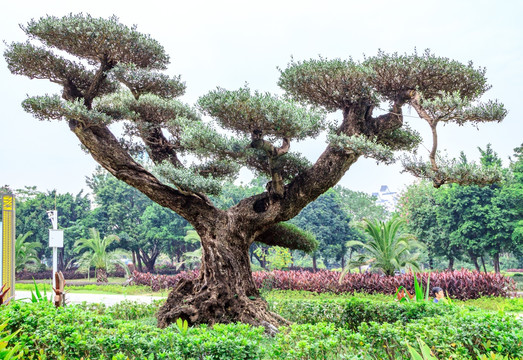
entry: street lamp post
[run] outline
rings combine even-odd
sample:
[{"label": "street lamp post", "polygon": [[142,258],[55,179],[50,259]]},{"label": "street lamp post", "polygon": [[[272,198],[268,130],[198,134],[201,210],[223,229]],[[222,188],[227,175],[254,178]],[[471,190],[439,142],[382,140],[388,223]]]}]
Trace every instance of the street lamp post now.
[{"label": "street lamp post", "polygon": [[49,230],[49,246],[53,248],[53,271],[52,276],[53,288],[57,289],[56,279],[55,275],[57,271],[57,257],[58,251],[57,251],[59,247],[63,247],[63,230],[58,230],[58,223],[57,219],[58,215],[57,210],[51,210],[46,212],[52,223],[53,228]]}]

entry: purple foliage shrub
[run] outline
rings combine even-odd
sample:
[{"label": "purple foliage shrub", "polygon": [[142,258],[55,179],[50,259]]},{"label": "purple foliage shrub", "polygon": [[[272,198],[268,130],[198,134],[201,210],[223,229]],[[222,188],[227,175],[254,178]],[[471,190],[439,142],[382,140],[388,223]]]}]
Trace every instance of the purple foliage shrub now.
[{"label": "purple foliage shrub", "polygon": [[[322,270],[315,272],[298,270],[294,271],[285,271],[275,270],[269,272],[261,271],[253,273],[253,279],[259,289],[301,290],[314,292],[351,293],[357,292],[370,293],[395,294],[397,287],[402,286],[412,293],[414,292],[414,282],[412,273],[395,276],[386,276],[372,273],[354,274],[346,274],[341,284],[339,282],[340,272]],[[454,271],[434,272],[430,273],[430,288],[441,287],[453,298],[462,300],[473,299],[483,296],[496,296],[507,297],[517,288],[514,280],[496,273],[479,273],[463,269]],[[174,287],[180,279],[195,279],[198,275],[198,270],[183,272],[173,276],[134,272],[133,283],[150,286],[155,291]],[[419,281],[426,287],[428,273],[417,274]]]}]

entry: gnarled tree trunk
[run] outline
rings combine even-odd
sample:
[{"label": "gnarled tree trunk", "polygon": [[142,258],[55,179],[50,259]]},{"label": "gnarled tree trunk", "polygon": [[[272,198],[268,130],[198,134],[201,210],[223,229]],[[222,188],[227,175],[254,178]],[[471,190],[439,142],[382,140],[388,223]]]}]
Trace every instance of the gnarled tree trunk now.
[{"label": "gnarled tree trunk", "polygon": [[165,327],[179,319],[187,320],[189,324],[206,324],[237,322],[238,321],[256,326],[264,326],[269,332],[276,331],[275,325],[283,325],[289,323],[278,315],[268,311],[266,302],[260,296],[253,279],[251,270],[248,250],[252,241],[241,234],[238,228],[227,231],[228,227],[216,223],[211,232],[200,232],[201,241],[203,254],[199,278],[192,280],[181,280],[170,293],[166,302],[160,309],[158,316],[158,323],[159,327]]}]

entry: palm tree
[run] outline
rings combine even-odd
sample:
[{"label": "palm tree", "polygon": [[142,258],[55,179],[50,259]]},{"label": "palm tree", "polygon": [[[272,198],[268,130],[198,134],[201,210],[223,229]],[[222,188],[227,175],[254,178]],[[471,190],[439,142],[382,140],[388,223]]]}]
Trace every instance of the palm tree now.
[{"label": "palm tree", "polygon": [[39,263],[40,259],[38,258],[37,249],[42,247],[41,243],[35,242],[25,242],[33,233],[32,231],[28,231],[26,234],[21,234],[16,238],[15,243],[15,272],[22,271],[29,262]]},{"label": "palm tree", "polygon": [[74,252],[78,253],[84,250],[87,250],[78,257],[79,269],[86,270],[89,274],[89,269],[93,266],[95,267],[97,283],[108,282],[107,276],[107,272],[114,264],[119,263],[123,253],[117,251],[107,252],[107,248],[115,241],[120,239],[115,235],[109,235],[101,239],[98,229],[89,228],[90,238],[77,240],[74,245]]},{"label": "palm tree", "polygon": [[411,268],[415,270],[419,270],[419,265],[417,261],[419,257],[419,253],[412,254],[412,250],[424,247],[421,243],[417,241],[414,235],[406,233],[401,233],[401,228],[405,221],[397,217],[385,222],[376,220],[372,221],[365,219],[362,224],[362,228],[370,237],[367,243],[355,240],[346,242],[347,248],[357,247],[362,247],[366,252],[362,254],[355,260],[350,262],[344,270],[340,281],[349,269],[369,264],[374,268],[380,269],[386,275],[394,275],[394,271],[404,268]]}]

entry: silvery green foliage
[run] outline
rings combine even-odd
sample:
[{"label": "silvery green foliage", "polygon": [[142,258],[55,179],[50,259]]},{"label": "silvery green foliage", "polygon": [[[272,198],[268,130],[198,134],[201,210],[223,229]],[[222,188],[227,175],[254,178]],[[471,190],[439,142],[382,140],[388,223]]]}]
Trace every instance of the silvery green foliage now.
[{"label": "silvery green foliage", "polygon": [[[14,74],[27,76],[32,79],[48,79],[52,82],[66,86],[70,83],[78,89],[81,94],[84,95],[93,81],[95,73],[87,68],[82,64],[61,57],[42,47],[38,47],[28,42],[24,43],[14,43],[9,45],[4,53],[8,66],[9,70]],[[99,90],[100,94],[110,93],[118,89],[118,84],[106,78],[102,83]]]},{"label": "silvery green foliage", "polygon": [[[185,85],[178,76],[170,77],[160,71],[168,69],[169,57],[158,42],[130,27],[120,24],[116,16],[106,19],[80,14],[61,17],[47,16],[29,22],[23,29],[29,38],[27,42],[8,45],[4,55],[11,72],[32,78],[47,79],[64,87],[61,96],[31,97],[24,101],[23,107],[40,119],[59,119],[74,120],[85,129],[122,122],[124,131],[121,144],[132,156],[147,152],[148,160],[161,164],[167,158],[177,169],[170,171],[162,170],[178,188],[216,191],[219,181],[237,175],[239,164],[245,166],[259,174],[270,175],[279,188],[273,193],[281,196],[281,178],[287,182],[312,166],[303,156],[289,152],[293,142],[316,136],[329,128],[325,113],[343,110],[343,123],[328,136],[331,144],[390,164],[394,159],[392,151],[401,150],[413,151],[422,138],[401,121],[401,106],[410,103],[434,128],[438,121],[454,121],[461,125],[466,122],[500,121],[506,114],[504,106],[496,101],[481,103],[477,100],[488,88],[484,69],[433,55],[428,51],[406,55],[379,53],[362,61],[319,58],[300,62],[291,61],[281,73],[279,84],[286,92],[285,98],[250,90],[247,85],[234,91],[217,88],[198,100],[198,110],[174,99],[184,93]],[[374,118],[373,110],[386,100],[393,106],[389,114]],[[199,163],[183,169],[184,159],[179,156],[195,156]],[[72,57],[63,58],[57,54],[62,50]],[[212,121],[202,118],[199,111],[211,117]],[[233,131],[232,135],[221,130]]]},{"label": "silvery green foliage", "polygon": [[318,248],[319,243],[312,233],[304,230],[293,224],[285,222],[281,222],[272,226],[258,237],[256,241],[270,245],[275,245],[275,241],[279,246],[294,250],[300,250],[310,254]]},{"label": "silvery green foliage", "polygon": [[186,88],[185,83],[180,80],[180,75],[172,78],[166,75],[153,70],[154,69],[143,69],[138,67],[134,64],[130,63],[131,64],[119,64],[111,70],[111,76],[126,85],[136,97],[138,97],[143,94],[151,93],[166,98],[177,97],[184,94]]},{"label": "silvery green foliage", "polygon": [[463,158],[459,159],[451,159],[438,153],[437,159],[438,163],[438,168],[435,172],[430,163],[423,158],[415,155],[410,156],[404,155],[401,159],[402,164],[406,172],[410,173],[417,177],[434,181],[435,178],[443,183],[456,183],[460,185],[490,184],[502,181],[503,177],[502,169],[498,166],[494,166],[484,167],[472,162],[465,161]]},{"label": "silvery green foliage", "polygon": [[202,193],[212,195],[218,195],[223,187],[223,182],[211,176],[202,176],[193,169],[181,168],[177,168],[168,162],[164,162],[153,167],[153,173],[163,181],[172,185],[179,189],[181,191],[190,191],[198,193]]},{"label": "silvery green foliage", "polygon": [[300,102],[323,107],[328,111],[333,112],[351,105],[361,103],[371,105],[379,105],[379,97],[368,84],[369,78],[373,73],[372,69],[350,59],[346,60],[336,59],[330,60],[320,57],[321,58],[295,62],[292,58],[285,71],[280,69],[281,74],[278,85],[294,98]]},{"label": "silvery green foliage", "polygon": [[485,103],[477,102],[473,102],[468,98],[461,95],[459,90],[451,93],[443,92],[431,99],[427,99],[421,96],[421,105],[431,118],[437,121],[442,121],[446,122],[453,121],[460,125],[470,122],[474,123],[495,121],[500,122],[506,116],[507,112],[503,105],[496,100],[490,100]]},{"label": "silvery green foliage", "polygon": [[408,124],[404,124],[401,128],[393,130],[389,133],[382,135],[379,142],[384,145],[389,147],[392,150],[397,151],[395,150],[411,151],[415,150],[419,146],[422,141],[422,138],[419,132],[411,128]]},{"label": "silvery green foliage", "polygon": [[23,101],[22,105],[25,111],[31,113],[37,118],[41,120],[48,120],[52,119],[56,120],[73,119],[82,122],[87,121],[96,124],[110,124],[114,119],[106,114],[95,110],[90,110],[84,105],[82,100],[68,101],[63,100],[57,95],[49,96],[43,96],[29,97]]},{"label": "silvery green foliage", "polygon": [[94,99],[93,104],[93,108],[108,115],[112,117],[116,120],[133,120],[137,118],[137,114],[133,112],[130,108],[131,105],[135,100],[130,91],[124,89],[120,89],[119,91]]},{"label": "silvery green foliage", "polygon": [[212,160],[200,164],[196,164],[191,167],[196,173],[204,177],[212,177],[216,179],[234,181],[240,169],[240,164],[226,160]]},{"label": "silvery green foliage", "polygon": [[282,101],[279,97],[267,93],[251,92],[249,88],[246,86],[238,90],[230,91],[220,88],[210,92],[198,100],[199,108],[206,114],[212,117],[223,127],[241,134],[250,134],[258,130],[271,141],[283,138],[291,140],[299,140],[316,136],[326,127],[325,114],[318,110],[304,108],[292,101]]},{"label": "silvery green foliage", "polygon": [[218,133],[214,127],[210,123],[199,120],[195,121],[191,121],[186,118],[168,125],[168,127],[178,127],[181,134],[180,141],[180,145],[184,148],[191,151],[191,153],[201,158],[212,156],[216,156],[233,159],[244,159],[249,153],[250,140],[245,135],[238,137],[228,136],[224,134]]},{"label": "silvery green foliage", "polygon": [[374,139],[370,139],[362,135],[356,135],[350,136],[343,134],[330,133],[328,136],[328,141],[330,145],[346,150],[351,151],[368,158],[372,158],[380,162],[387,164],[391,164],[395,162],[394,152],[387,146],[379,143]]},{"label": "silvery green foliage", "polygon": [[[277,158],[272,161],[272,167],[280,173],[283,179],[287,181],[291,180],[300,173],[311,167],[313,165],[303,155],[293,152],[289,152]],[[255,172],[257,176],[266,176],[271,173],[267,154],[260,150],[256,149],[250,149],[246,161],[246,166]]]},{"label": "silvery green foliage", "polygon": [[[387,101],[394,107],[410,104],[415,108],[419,116],[429,123],[435,134],[438,121],[453,122],[462,125],[467,122],[478,123],[482,122],[501,121],[507,113],[503,105],[497,101],[488,101],[483,103],[478,100],[490,87],[485,76],[485,68],[475,68],[471,62],[465,64],[443,57],[438,57],[427,50],[421,54],[416,53],[401,55],[397,53],[388,54],[381,51],[375,56],[366,58],[363,62],[336,59],[330,60],[322,58],[300,62],[291,61],[281,73],[279,84],[288,94],[298,101],[317,106],[321,106],[330,111],[342,110],[346,114],[352,114],[356,122],[352,119],[351,126],[357,125],[355,134],[367,134],[364,124],[360,130],[357,123],[365,124],[372,116],[373,108],[378,106],[380,102]],[[421,143],[421,136],[404,125],[393,132],[376,134],[376,138],[370,139],[359,136],[331,135],[329,140],[331,144],[371,157],[386,163],[392,161],[392,150],[406,150],[413,151]],[[440,175],[434,183],[461,181],[488,180],[478,174],[473,167],[459,167],[452,170],[453,161],[447,161],[439,171],[435,160],[432,159],[432,175]],[[410,171],[416,174],[430,175],[430,171]],[[435,141],[431,155],[433,157],[437,145]],[[468,176],[464,173],[469,170],[473,172]]]},{"label": "silvery green foliage", "polygon": [[386,53],[380,50],[376,56],[366,58],[363,64],[373,70],[369,71],[368,83],[383,97],[387,99],[393,99],[403,92],[413,90],[420,91],[426,99],[439,98],[442,92],[449,93],[459,92],[464,97],[473,100],[480,96],[490,88],[486,81],[485,68],[475,68],[472,62],[465,64],[443,57],[436,56],[427,49],[421,55],[415,51],[411,54]]},{"label": "silvery green foliage", "polygon": [[31,20],[26,27],[21,27],[30,38],[40,40],[47,46],[68,52],[88,61],[90,65],[96,65],[103,61],[115,64],[120,63],[134,63],[137,67],[164,70],[169,62],[169,57],[159,43],[148,36],[136,31],[136,27],[130,28],[121,24],[116,16],[107,19],[99,18],[94,18],[89,15],[78,14],[74,15],[70,14],[61,18],[50,16],[43,17],[38,20]]}]

